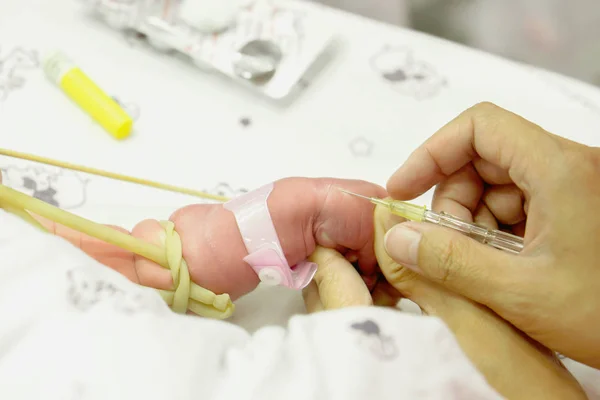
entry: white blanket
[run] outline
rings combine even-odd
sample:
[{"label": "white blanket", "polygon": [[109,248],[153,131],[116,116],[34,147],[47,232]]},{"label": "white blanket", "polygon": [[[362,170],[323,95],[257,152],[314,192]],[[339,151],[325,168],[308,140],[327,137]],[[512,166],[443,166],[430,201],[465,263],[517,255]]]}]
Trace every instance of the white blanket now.
[{"label": "white blanket", "polygon": [[99,264],[62,239],[38,231],[4,212],[0,212],[0,372],[0,399],[90,400],[94,399],[127,400],[201,399],[238,400],[299,399],[356,400],[369,398],[386,399],[500,399],[462,353],[451,333],[439,319],[414,316],[374,307],[349,309],[292,318],[287,327],[264,327],[252,334],[230,323],[173,314],[156,292],[133,284],[117,273]]},{"label": "white blanket", "polygon": [[[558,134],[591,145],[600,146],[600,89],[405,29],[396,28],[312,4],[276,1],[280,6],[320,13],[337,31],[339,40],[330,63],[321,73],[308,80],[299,97],[289,104],[272,104],[221,78],[149,49],[83,17],[75,0],[21,0],[0,2],[0,86],[11,84],[10,92],[0,103],[0,146],[164,182],[231,195],[286,176],[328,176],[366,180],[383,184],[414,148],[455,115],[479,101],[491,101],[516,112]],[[4,180],[14,187],[96,221],[129,227],[145,218],[166,219],[176,208],[199,200],[95,177],[72,174],[43,166],[0,157]],[[126,142],[116,142],[47,81],[31,57],[31,51],[40,51],[57,48],[69,54],[100,86],[136,112],[135,134]],[[299,294],[283,289],[259,290],[238,302],[234,322],[252,332],[266,325],[285,326],[291,315],[304,312]],[[588,381],[600,389],[597,370]],[[420,200],[427,204],[432,195],[428,192]],[[293,13],[301,21],[303,12]]]}]

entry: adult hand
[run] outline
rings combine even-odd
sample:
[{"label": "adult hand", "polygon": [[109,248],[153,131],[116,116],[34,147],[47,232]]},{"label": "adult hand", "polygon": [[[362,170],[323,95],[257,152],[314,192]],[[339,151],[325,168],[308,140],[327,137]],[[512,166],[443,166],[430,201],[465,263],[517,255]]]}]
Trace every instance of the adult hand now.
[{"label": "adult hand", "polygon": [[385,249],[384,240],[386,233],[404,221],[392,215],[383,206],[377,206],[375,213],[375,251],[381,271],[394,288],[418,304],[427,316],[441,318],[455,336],[464,353],[487,379],[488,383],[498,391],[505,399],[583,399],[587,398],[578,382],[562,364],[554,353],[528,337],[488,308],[442,286],[401,266],[392,259]]},{"label": "adult hand", "polygon": [[[386,236],[386,251],[396,262],[436,283],[450,289],[490,308],[534,339],[552,349],[594,367],[600,367],[600,217],[600,151],[559,137],[516,115],[489,103],[482,103],[466,111],[445,126],[419,147],[388,181],[387,190],[394,199],[411,200],[437,184],[432,207],[493,228],[507,227],[517,234],[524,234],[525,247],[521,254],[514,255],[491,248],[456,232],[424,223],[405,222],[393,227]],[[407,298],[416,295],[407,289]]]},{"label": "adult hand", "polygon": [[303,291],[303,295],[306,309],[309,313],[356,306],[369,306],[374,305],[395,307],[400,299],[399,293],[384,280],[364,279],[344,255],[333,249],[324,248],[319,246],[308,259],[319,266],[313,280]]}]

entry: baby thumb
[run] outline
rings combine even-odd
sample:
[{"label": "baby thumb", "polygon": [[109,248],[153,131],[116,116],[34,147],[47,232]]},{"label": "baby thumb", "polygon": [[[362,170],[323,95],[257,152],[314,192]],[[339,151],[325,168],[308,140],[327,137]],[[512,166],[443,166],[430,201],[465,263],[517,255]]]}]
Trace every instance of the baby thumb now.
[{"label": "baby thumb", "polygon": [[458,232],[424,223],[407,222],[396,225],[387,232],[384,241],[386,252],[397,263],[447,288],[465,296],[475,301],[492,307],[507,288],[510,283],[518,280],[517,257],[480,243]]}]

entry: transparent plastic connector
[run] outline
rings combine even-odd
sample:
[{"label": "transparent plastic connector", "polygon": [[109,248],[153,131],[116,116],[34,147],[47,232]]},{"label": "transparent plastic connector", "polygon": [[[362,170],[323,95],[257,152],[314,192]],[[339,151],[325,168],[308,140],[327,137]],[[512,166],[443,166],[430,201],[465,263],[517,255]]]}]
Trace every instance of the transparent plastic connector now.
[{"label": "transparent plastic connector", "polygon": [[461,232],[466,235],[476,240],[481,243],[486,244],[501,250],[516,254],[520,253],[523,249],[524,245],[522,238],[518,236],[498,230],[489,229],[484,226],[467,222],[444,212],[437,213],[428,210],[423,213],[423,222],[428,222],[432,223]]}]

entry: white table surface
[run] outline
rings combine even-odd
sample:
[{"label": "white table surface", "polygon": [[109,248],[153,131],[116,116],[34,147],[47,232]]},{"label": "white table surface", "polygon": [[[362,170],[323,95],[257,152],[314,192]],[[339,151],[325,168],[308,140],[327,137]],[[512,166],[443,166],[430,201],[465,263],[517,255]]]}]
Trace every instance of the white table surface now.
[{"label": "white table surface", "polygon": [[[455,115],[479,101],[490,101],[523,115],[555,133],[591,145],[600,145],[600,90],[577,81],[512,62],[419,33],[379,23],[311,3],[291,4],[319,14],[338,30],[338,40],[329,63],[308,84],[297,97],[282,105],[257,96],[227,80],[139,45],[132,46],[122,35],[84,17],[76,0],[0,0],[0,61],[15,48],[31,49],[41,52],[57,47],[67,53],[110,94],[139,107],[140,115],[131,138],[119,143],[103,131],[46,80],[39,68],[17,70],[25,85],[10,92],[0,104],[0,146],[183,186],[211,190],[224,182],[227,195],[287,176],[328,176],[363,179],[383,184],[414,148]],[[56,199],[65,208],[96,221],[130,227],[143,218],[166,218],[176,208],[199,200],[192,198],[95,177],[82,177],[66,174],[55,181]],[[285,323],[290,314],[304,311],[299,296],[284,289],[260,290],[240,301],[234,321],[251,330],[268,323]],[[424,84],[395,85],[383,78],[381,68],[404,69],[409,56],[426,78]],[[7,173],[36,174],[40,190],[46,188],[41,182],[58,171],[44,167],[33,173],[31,164],[0,157],[0,167]],[[246,128],[239,122],[246,117],[252,122]],[[0,71],[0,85],[7,74]],[[430,192],[420,200],[429,202]]]}]

